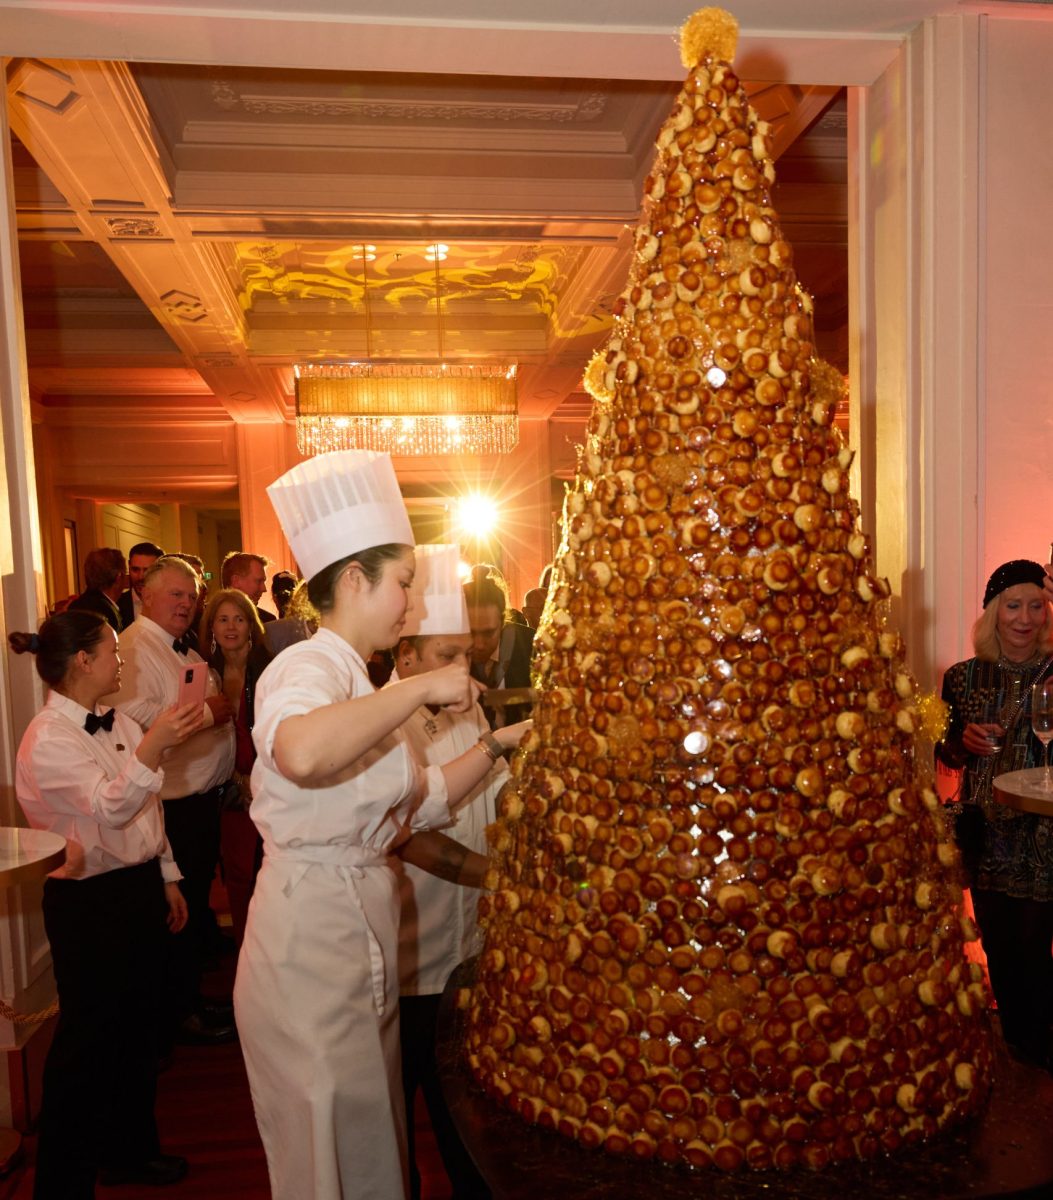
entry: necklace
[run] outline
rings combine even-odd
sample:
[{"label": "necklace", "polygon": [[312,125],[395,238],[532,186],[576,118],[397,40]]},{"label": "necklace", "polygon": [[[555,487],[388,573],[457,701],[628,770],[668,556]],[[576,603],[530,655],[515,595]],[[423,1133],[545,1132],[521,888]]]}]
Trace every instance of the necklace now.
[{"label": "necklace", "polygon": [[1000,670],[1017,673],[1025,673],[1038,667],[1044,659],[1042,652],[1037,652],[1025,661],[1016,661],[1008,659],[1004,654],[999,656],[997,663]]}]

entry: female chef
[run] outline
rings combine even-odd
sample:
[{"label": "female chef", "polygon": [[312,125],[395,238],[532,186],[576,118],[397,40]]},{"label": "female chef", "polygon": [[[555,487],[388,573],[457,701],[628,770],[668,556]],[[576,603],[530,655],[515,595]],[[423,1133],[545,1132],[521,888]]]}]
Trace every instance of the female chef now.
[{"label": "female chef", "polygon": [[[315,637],[287,648],[265,671],[257,687],[252,815],[264,839],[264,859],[251,906],[234,989],[235,1011],[258,1123],[266,1151],[274,1200],[398,1199],[406,1191],[406,1137],[399,1062],[397,945],[399,898],[388,856],[410,831],[450,825],[459,802],[487,775],[499,755],[519,741],[526,723],[488,734],[445,766],[420,767],[399,728],[424,703],[466,711],[479,691],[463,661],[374,691],[365,664],[374,650],[397,644],[414,575],[413,535],[389,457],[365,450],[320,455],[292,469],[267,490],[322,621]],[[467,851],[457,846],[439,867],[448,878],[457,878]]]}]

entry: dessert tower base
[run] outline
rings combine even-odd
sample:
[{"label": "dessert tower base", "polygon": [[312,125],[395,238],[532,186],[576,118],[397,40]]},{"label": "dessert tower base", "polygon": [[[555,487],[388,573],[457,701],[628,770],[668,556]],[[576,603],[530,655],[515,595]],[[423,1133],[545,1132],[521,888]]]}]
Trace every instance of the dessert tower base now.
[{"label": "dessert tower base", "polygon": [[1011,1060],[999,1038],[995,1040],[994,1086],[989,1103],[980,1117],[918,1148],[899,1151],[894,1157],[835,1165],[821,1172],[740,1172],[694,1171],[587,1151],[557,1133],[524,1124],[521,1118],[489,1098],[471,1078],[464,1060],[464,1033],[456,1003],[457,990],[472,983],[474,960],[460,966],[447,984],[441,1007],[437,1050],[444,1094],[460,1135],[497,1200],[724,1200],[964,1200],[1001,1200],[1008,1197],[1053,1197],[1053,1076]]}]

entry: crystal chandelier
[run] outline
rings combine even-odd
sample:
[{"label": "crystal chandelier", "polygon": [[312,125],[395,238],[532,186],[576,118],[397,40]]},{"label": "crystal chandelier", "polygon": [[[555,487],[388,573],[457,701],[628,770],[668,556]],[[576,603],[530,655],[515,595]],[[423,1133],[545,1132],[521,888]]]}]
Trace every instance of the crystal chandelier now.
[{"label": "crystal chandelier", "polygon": [[368,258],[363,247],[362,260],[367,362],[303,363],[294,366],[297,445],[302,454],[315,454],[344,449],[370,449],[397,455],[508,454],[518,443],[518,420],[515,365],[449,363],[444,361],[443,320],[439,269],[440,253],[435,254],[437,361],[432,363],[375,362],[372,358],[372,318],[366,267]]},{"label": "crystal chandelier", "polygon": [[515,366],[447,364],[384,364],[367,362],[339,364],[297,364],[295,374],[297,446],[301,453],[316,454],[339,449],[372,449],[396,455],[502,454],[511,451],[519,441]]}]

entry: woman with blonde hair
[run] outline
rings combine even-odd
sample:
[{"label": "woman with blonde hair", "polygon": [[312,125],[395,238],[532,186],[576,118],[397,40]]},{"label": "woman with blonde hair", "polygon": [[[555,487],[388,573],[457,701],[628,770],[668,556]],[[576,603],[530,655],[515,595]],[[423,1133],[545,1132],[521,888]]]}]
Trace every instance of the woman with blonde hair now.
[{"label": "woman with blonde hair", "polygon": [[1044,752],[1030,726],[1031,687],[1049,676],[1053,663],[1053,617],[1043,587],[1045,569],[1035,561],[1015,560],[998,567],[986,585],[982,615],[973,628],[975,656],[947,669],[941,694],[949,707],[949,727],[935,754],[946,766],[962,771],[960,797],[949,806],[983,942],[1005,1039],[1017,1057],[1049,1069],[1053,1064],[1050,1022],[1053,1012],[1053,819],[999,805],[993,794],[993,778],[1000,773],[1041,765]]},{"label": "woman with blonde hair", "polygon": [[255,720],[255,691],[260,676],[272,658],[265,642],[265,630],[255,605],[243,591],[229,587],[211,595],[199,625],[199,644],[211,667],[217,671],[234,720],[235,738],[234,774],[224,796],[220,820],[220,859],[229,902],[235,942],[241,947],[250,900],[262,859],[262,841],[248,813],[251,796],[249,780],[256,755],[251,734]]}]

